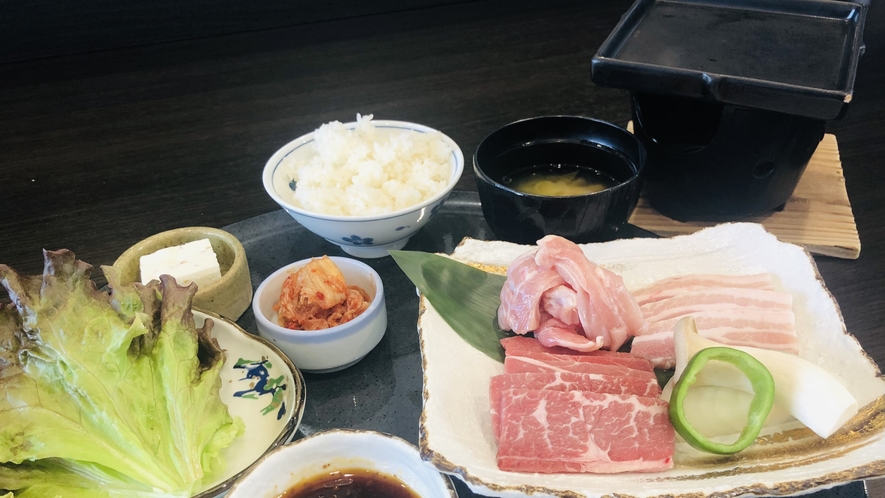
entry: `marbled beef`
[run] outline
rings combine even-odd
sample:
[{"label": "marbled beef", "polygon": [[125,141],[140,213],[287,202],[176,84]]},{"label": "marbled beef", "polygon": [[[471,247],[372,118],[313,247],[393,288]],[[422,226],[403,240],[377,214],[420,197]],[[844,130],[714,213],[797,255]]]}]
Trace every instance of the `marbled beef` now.
[{"label": "marbled beef", "polygon": [[505,390],[501,394],[501,419],[497,458],[498,468],[507,471],[548,473],[584,472],[605,473],[662,471],[672,467],[675,433],[669,421],[667,403],[657,398],[578,391],[533,390],[522,388]]},{"label": "marbled beef", "polygon": [[630,394],[648,397],[658,397],[661,393],[661,389],[655,378],[642,378],[631,376],[614,376],[602,374],[585,374],[565,372],[547,372],[543,373],[529,373],[503,374],[492,377],[489,389],[490,409],[493,432],[497,440],[499,433],[501,394],[505,390],[516,389],[569,391],[591,391],[599,393],[622,394]]}]

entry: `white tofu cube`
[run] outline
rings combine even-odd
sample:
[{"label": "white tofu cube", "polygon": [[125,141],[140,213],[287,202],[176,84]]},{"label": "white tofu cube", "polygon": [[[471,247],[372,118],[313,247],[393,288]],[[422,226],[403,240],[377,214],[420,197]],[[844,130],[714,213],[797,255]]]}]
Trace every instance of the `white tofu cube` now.
[{"label": "white tofu cube", "polygon": [[199,288],[203,288],[221,279],[220,268],[215,254],[208,239],[201,239],[181,245],[166,248],[140,258],[141,283],[145,284],[155,279],[159,279],[159,275],[166,274],[173,276],[179,284],[185,286],[192,282],[196,283]]}]

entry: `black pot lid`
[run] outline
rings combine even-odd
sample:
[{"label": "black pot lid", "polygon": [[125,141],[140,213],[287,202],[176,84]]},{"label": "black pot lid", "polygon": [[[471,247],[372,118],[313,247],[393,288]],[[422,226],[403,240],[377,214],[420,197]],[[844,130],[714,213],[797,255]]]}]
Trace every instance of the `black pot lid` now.
[{"label": "black pot lid", "polygon": [[592,60],[592,79],[597,85],[661,94],[689,97],[822,119],[836,119],[851,100],[858,61],[864,50],[862,38],[867,6],[860,3],[820,0],[658,0],[638,0],[622,18]]}]

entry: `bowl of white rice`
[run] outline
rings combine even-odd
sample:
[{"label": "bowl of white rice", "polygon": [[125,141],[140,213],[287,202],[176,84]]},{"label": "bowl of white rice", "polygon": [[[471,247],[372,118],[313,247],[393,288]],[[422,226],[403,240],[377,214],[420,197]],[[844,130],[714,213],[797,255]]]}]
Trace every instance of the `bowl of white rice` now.
[{"label": "bowl of white rice", "polygon": [[270,196],[299,223],[312,232],[339,246],[348,254],[362,258],[386,257],[389,250],[401,249],[436,213],[461,176],[464,166],[463,153],[455,142],[437,130],[414,123],[385,120],[374,121],[371,115],[357,116],[357,121],[348,123],[332,122],[283,146],[267,161],[263,174],[264,187]]}]

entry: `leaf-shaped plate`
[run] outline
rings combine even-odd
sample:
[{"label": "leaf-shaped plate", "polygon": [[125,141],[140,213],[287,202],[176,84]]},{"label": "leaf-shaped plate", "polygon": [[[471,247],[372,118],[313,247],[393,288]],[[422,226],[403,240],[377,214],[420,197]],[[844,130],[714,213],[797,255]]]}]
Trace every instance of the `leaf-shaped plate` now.
[{"label": "leaf-shaped plate", "polygon": [[[602,475],[580,474],[530,474],[499,471],[496,464],[496,449],[489,416],[488,379],[503,372],[503,366],[467,344],[454,332],[426,300],[422,299],[419,326],[424,369],[424,405],[421,419],[420,446],[423,457],[442,471],[460,476],[476,493],[492,496],[557,496],[561,497],[615,495],[628,496],[770,495],[795,494],[871,476],[885,475],[885,380],[874,362],[864,353],[856,339],[847,332],[837,305],[825,287],[810,255],[798,246],[780,242],[757,224],[727,224],[671,239],[633,239],[581,246],[588,258],[621,275],[629,289],[635,289],[665,277],[694,273],[743,274],[771,272],[781,288],[793,294],[800,355],[818,364],[840,379],[857,399],[862,411],[844,428],[824,441],[796,422],[768,429],[751,448],[733,456],[712,456],[695,451],[683,443],[677,443],[674,468],[663,473]],[[486,242],[467,239],[452,254],[457,259],[482,265],[504,266],[531,247],[501,242]]]},{"label": "leaf-shaped plate", "polygon": [[248,333],[233,322],[213,313],[194,310],[194,316],[197,327],[202,326],[205,318],[211,318],[214,323],[212,334],[226,354],[221,376],[222,383],[220,394],[233,416],[241,418],[245,425],[245,433],[238,437],[221,455],[228,464],[221,477],[197,494],[195,498],[209,498],[222,495],[248,468],[266,453],[291,440],[300,423],[304,410],[306,393],[304,380],[300,372],[290,360],[274,346],[260,337]]}]

